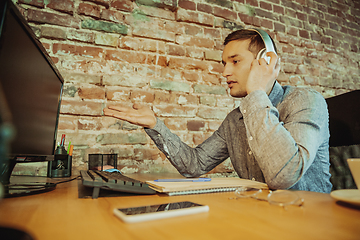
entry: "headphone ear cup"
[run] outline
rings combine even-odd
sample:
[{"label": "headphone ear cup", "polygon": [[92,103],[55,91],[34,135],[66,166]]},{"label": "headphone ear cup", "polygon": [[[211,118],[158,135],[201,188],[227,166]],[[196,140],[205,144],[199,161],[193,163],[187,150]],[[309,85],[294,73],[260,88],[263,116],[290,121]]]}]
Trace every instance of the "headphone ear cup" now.
[{"label": "headphone ear cup", "polygon": [[262,59],[260,58],[265,58],[266,56],[266,48],[264,48],[260,50],[256,58],[258,60]]},{"label": "headphone ear cup", "polygon": [[260,50],[258,54],[256,59],[259,60],[262,58],[264,58],[266,61],[268,65],[270,62],[270,57],[266,56],[266,48],[264,48]]}]

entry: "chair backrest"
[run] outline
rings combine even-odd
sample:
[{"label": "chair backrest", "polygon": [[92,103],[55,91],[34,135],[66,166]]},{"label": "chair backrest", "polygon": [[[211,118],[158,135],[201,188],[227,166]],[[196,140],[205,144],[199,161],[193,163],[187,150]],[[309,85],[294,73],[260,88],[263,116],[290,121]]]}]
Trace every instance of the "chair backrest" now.
[{"label": "chair backrest", "polygon": [[360,90],[357,90],[339,95],[325,99],[328,105],[329,117],[330,141],[329,143],[330,147],[343,146],[347,146],[351,145],[360,144]]}]

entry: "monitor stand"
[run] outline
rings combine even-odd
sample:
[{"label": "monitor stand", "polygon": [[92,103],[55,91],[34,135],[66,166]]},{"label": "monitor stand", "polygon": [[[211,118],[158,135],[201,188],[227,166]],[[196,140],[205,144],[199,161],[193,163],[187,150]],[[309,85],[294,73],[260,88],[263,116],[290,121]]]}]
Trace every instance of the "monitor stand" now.
[{"label": "monitor stand", "polygon": [[[23,196],[37,194],[47,192],[56,189],[56,184],[54,183],[45,182],[36,180],[36,177],[28,176],[16,176],[10,183],[10,177],[13,170],[17,162],[21,162],[16,160],[17,158],[12,159],[8,159],[0,163],[0,181],[3,186],[4,190],[4,197],[6,198]],[[35,161],[30,161],[33,162]]]}]

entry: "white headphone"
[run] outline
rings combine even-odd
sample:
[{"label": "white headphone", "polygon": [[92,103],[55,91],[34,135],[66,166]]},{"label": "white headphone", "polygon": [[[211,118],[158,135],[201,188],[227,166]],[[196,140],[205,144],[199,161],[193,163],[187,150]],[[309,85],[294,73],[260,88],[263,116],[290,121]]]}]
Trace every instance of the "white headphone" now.
[{"label": "white headphone", "polygon": [[264,42],[265,48],[261,49],[258,54],[256,58],[258,61],[260,58],[264,58],[269,65],[270,59],[270,57],[265,55],[268,52],[274,52],[277,56],[274,45],[269,35],[263,30],[255,28],[251,28],[253,29],[247,29],[249,30],[257,32],[259,34],[263,41]]}]

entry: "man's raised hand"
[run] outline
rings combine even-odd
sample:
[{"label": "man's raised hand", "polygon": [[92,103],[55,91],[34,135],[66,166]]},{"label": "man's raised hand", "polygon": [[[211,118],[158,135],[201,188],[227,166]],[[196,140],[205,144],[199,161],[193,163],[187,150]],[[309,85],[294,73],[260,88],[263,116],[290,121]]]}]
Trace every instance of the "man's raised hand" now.
[{"label": "man's raised hand", "polygon": [[120,106],[109,106],[103,110],[105,116],[109,116],[124,120],[130,123],[144,127],[148,128],[152,128],[155,127],[157,119],[156,118],[154,113],[151,109],[147,107],[143,107],[138,104],[134,104],[132,108]]}]

